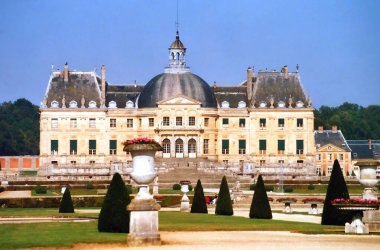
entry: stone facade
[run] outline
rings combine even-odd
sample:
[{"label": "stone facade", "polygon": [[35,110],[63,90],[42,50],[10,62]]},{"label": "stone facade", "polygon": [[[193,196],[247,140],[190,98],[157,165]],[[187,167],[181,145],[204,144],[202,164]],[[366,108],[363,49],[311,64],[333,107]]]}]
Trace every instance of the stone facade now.
[{"label": "stone facade", "polygon": [[[102,67],[102,74],[100,78],[93,72],[71,72],[66,64],[63,71],[53,71],[48,86],[44,100],[41,105],[40,138],[40,167],[74,166],[72,165],[100,166],[129,163],[131,157],[123,152],[122,141],[138,137],[147,137],[156,139],[164,148],[163,152],[156,153],[159,158],[175,158],[179,161],[194,159],[206,163],[238,167],[240,171],[247,172],[278,173],[280,169],[291,175],[298,175],[304,166],[315,167],[314,117],[310,99],[304,92],[298,72],[289,72],[286,66],[279,72],[273,71],[269,72],[259,71],[256,76],[252,68],[247,69],[247,79],[238,86],[210,86],[199,77],[190,73],[185,63],[185,49],[177,34],[176,40],[169,49],[169,66],[165,68],[165,74],[155,77],[146,85],[112,85],[106,82],[105,66]],[[174,63],[178,56],[181,63]]]}]

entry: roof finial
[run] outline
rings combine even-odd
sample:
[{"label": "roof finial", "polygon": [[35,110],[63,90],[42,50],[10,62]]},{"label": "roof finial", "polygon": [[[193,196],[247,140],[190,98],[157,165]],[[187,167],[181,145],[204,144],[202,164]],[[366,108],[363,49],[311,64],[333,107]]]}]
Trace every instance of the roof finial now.
[{"label": "roof finial", "polygon": [[175,21],[176,27],[176,37],[179,38],[179,29],[178,14],[178,0],[177,0],[177,4],[176,8],[177,6],[176,12],[177,10],[176,15],[176,23]]}]

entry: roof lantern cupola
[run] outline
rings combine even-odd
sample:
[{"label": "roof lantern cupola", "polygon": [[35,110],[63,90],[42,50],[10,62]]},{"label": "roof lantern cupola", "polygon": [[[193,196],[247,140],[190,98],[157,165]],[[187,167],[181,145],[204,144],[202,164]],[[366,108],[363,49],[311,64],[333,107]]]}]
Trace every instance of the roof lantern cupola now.
[{"label": "roof lantern cupola", "polygon": [[169,66],[165,68],[165,73],[177,73],[181,74],[185,73],[190,72],[189,67],[186,66],[185,58],[186,50],[186,49],[180,39],[178,29],[176,33],[176,38],[174,42],[170,45],[169,50]]}]

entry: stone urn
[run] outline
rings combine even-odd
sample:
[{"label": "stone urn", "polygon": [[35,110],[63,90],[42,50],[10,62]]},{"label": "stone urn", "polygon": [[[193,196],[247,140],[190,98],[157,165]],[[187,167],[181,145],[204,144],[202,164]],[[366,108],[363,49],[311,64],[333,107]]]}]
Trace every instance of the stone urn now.
[{"label": "stone urn", "polygon": [[[160,235],[158,229],[158,213],[160,206],[149,192],[149,184],[153,181],[156,176],[154,165],[154,161],[155,153],[162,150],[162,148],[159,144],[152,140],[144,138],[134,139],[134,144],[129,141],[125,144],[124,151],[132,153],[132,165],[133,169],[131,173],[131,178],[136,182],[139,187],[139,191],[138,193],[128,206],[128,210],[131,211],[130,218],[130,231],[128,237],[128,245],[131,246],[154,245],[160,245],[161,243]],[[136,143],[136,141],[149,141],[152,143]]]},{"label": "stone urn", "polygon": [[188,181],[181,181],[181,192],[183,192],[184,193],[182,198],[181,200],[181,204],[180,211],[183,212],[188,212],[190,209],[190,201],[187,195],[187,192],[189,192],[189,186],[190,182]]},{"label": "stone urn", "polygon": [[360,173],[359,182],[364,186],[363,199],[372,200],[377,200],[377,195],[374,189],[375,186],[377,185],[378,181],[376,174],[377,168],[380,164],[378,161],[361,161],[354,164],[360,168]]},{"label": "stone urn", "polygon": [[129,144],[124,147],[124,151],[131,153],[132,157],[132,167],[133,169],[130,175],[133,180],[139,187],[139,191],[135,199],[139,200],[140,199],[152,199],[153,197],[149,192],[149,184],[155,179],[156,175],[154,164],[154,159],[156,151],[162,151],[162,147],[157,144]]}]

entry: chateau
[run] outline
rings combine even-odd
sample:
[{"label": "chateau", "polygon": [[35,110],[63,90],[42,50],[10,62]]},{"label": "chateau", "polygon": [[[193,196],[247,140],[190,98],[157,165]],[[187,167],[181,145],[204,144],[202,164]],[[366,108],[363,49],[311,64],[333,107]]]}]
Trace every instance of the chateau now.
[{"label": "chateau", "polygon": [[315,163],[316,153],[313,110],[310,99],[306,94],[302,86],[299,72],[290,72],[286,65],[280,70],[254,72],[253,68],[247,68],[246,78],[242,83],[232,86],[211,86],[199,76],[192,73],[186,63],[186,49],[177,32],[175,40],[170,46],[168,64],[163,73],[155,76],[146,85],[111,85],[106,79],[106,67],[102,65],[100,77],[94,72],[71,71],[67,62],[62,71],[52,71],[43,102],[40,109],[40,167],[53,171],[62,167],[83,166],[85,173],[93,168],[108,165],[117,169],[128,163],[132,158],[123,151],[122,141],[138,137],[151,137],[162,144],[163,152],[157,153],[158,163],[173,162],[180,164],[196,164],[200,166],[214,165],[238,168],[240,172],[259,171],[264,174],[278,174],[280,170],[286,175],[297,175],[316,174]]}]

